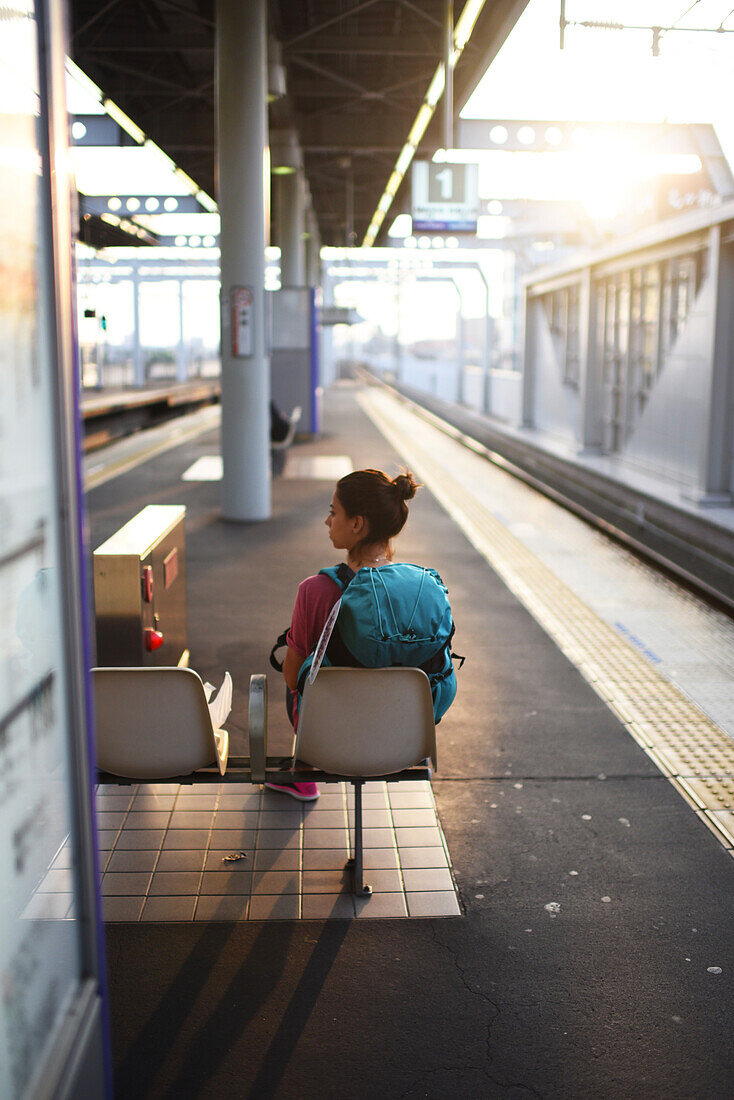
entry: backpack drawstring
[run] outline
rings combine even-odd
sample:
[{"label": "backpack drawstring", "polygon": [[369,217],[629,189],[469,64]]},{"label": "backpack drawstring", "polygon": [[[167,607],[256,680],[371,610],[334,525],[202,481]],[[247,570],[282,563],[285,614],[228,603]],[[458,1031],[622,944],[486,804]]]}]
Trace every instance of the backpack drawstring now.
[{"label": "backpack drawstring", "polygon": [[425,581],[426,573],[424,569],[421,576],[421,580],[412,615],[406,629],[406,633],[409,633],[414,618],[419,604],[423,586]]},{"label": "backpack drawstring", "polygon": [[374,601],[378,616],[378,625],[380,634],[383,638],[385,636],[385,632],[382,619],[380,604],[376,591],[374,576],[375,571],[370,569],[370,577]]},{"label": "backpack drawstring", "polygon": [[[391,601],[389,591],[383,577],[381,575],[380,578],[393,619],[395,632],[393,636],[398,636],[400,633],[396,614]],[[371,570],[372,575],[373,591],[374,589],[374,574],[378,570]],[[381,616],[380,618],[380,629],[384,637],[384,632],[382,626]],[[376,591],[375,593],[375,597],[377,600]],[[378,615],[379,613],[379,604],[378,606]]]}]

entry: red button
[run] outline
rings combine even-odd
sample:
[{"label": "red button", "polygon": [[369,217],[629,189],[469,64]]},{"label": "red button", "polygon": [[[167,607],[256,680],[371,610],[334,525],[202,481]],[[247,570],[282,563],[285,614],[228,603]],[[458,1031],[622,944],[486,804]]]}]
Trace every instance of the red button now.
[{"label": "red button", "polygon": [[145,642],[147,650],[151,652],[160,648],[164,641],[164,635],[159,631],[148,627],[145,632]]}]

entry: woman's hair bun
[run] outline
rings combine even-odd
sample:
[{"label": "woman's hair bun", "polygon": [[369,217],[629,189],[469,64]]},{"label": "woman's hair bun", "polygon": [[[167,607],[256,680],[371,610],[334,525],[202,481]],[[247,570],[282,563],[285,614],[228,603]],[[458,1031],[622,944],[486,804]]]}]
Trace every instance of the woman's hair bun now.
[{"label": "woman's hair bun", "polygon": [[411,472],[407,469],[402,473],[398,474],[392,481],[402,500],[409,500],[413,498],[419,486]]}]

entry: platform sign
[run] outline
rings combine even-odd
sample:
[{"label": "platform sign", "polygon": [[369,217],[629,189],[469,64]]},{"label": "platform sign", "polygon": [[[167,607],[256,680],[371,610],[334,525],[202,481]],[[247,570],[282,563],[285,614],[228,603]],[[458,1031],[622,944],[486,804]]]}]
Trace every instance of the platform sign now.
[{"label": "platform sign", "polygon": [[240,358],[245,358],[254,356],[254,293],[251,287],[233,287],[231,299],[232,319],[232,356]]},{"label": "platform sign", "polygon": [[412,198],[411,209],[414,232],[430,232],[471,233],[476,232],[479,212],[478,187],[478,166],[474,164],[459,164],[418,161],[413,163],[411,179]]}]

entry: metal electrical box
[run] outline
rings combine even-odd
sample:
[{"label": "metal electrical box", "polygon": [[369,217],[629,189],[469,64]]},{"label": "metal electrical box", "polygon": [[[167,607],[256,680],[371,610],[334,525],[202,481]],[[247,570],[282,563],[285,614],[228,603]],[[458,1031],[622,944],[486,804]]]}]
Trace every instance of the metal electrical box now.
[{"label": "metal electrical box", "polygon": [[94,582],[96,621],[97,664],[101,666],[170,666],[188,662],[186,608],[185,534],[185,506],[148,505],[94,552]]}]

